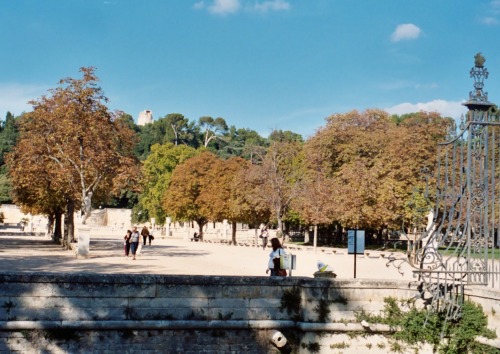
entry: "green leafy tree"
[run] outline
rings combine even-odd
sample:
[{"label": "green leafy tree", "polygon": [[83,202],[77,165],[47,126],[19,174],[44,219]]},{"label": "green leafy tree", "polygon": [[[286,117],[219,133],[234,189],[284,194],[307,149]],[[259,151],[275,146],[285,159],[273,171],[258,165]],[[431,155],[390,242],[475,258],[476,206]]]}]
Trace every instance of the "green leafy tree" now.
[{"label": "green leafy tree", "polygon": [[199,125],[201,129],[203,136],[203,146],[208,148],[209,143],[218,139],[220,139],[227,133],[228,129],[227,123],[223,118],[219,117],[214,119],[214,118],[208,116],[204,116],[199,118]]},{"label": "green leafy tree", "polygon": [[199,131],[194,122],[191,122],[181,114],[177,113],[171,113],[151,123],[141,127],[139,127],[139,142],[136,149],[136,155],[139,159],[144,160],[147,158],[151,151],[151,147],[156,144],[172,143],[175,145],[183,144],[197,148],[200,144],[198,139]]},{"label": "green leafy tree", "polygon": [[195,126],[194,122],[191,122],[181,114],[177,113],[169,114],[165,117],[166,121],[170,126],[172,130],[173,138],[169,140],[176,145],[183,144],[189,145],[196,148],[199,144],[195,137],[198,135],[198,130]]},{"label": "green leafy tree", "polygon": [[12,185],[9,178],[7,174],[0,174],[0,203],[7,203],[12,201],[11,190],[12,192]]},{"label": "green leafy tree", "polygon": [[7,174],[5,160],[6,154],[11,151],[15,144],[19,135],[17,124],[18,118],[14,117],[13,113],[7,112],[5,120],[0,125],[0,203],[11,202],[12,198],[11,194],[12,186]]},{"label": "green leafy tree", "polygon": [[231,126],[224,138],[224,142],[225,142],[217,152],[219,156],[226,159],[232,157],[241,157],[252,162],[261,162],[266,150],[269,145],[268,140],[260,136],[256,131],[248,129],[238,129],[234,126]]},{"label": "green leafy tree", "polygon": [[[0,130],[0,166],[4,166],[5,162],[4,158],[6,153],[12,150],[16,142],[19,135],[17,124],[18,118],[15,118],[11,112],[7,112],[5,120],[1,125]],[[1,169],[4,170],[4,168]]]},{"label": "green leafy tree", "polygon": [[167,216],[162,206],[162,199],[170,183],[173,172],[177,165],[182,163],[189,158],[194,156],[198,153],[194,148],[184,145],[180,145],[176,146],[171,143],[167,143],[162,145],[156,144],[151,147],[151,153],[144,162],[143,169],[143,177],[142,181],[143,191],[139,200],[139,209],[147,218],[154,217],[158,224],[162,224]]},{"label": "green leafy tree", "polygon": [[270,141],[281,142],[297,142],[301,143],[304,141],[302,136],[299,134],[286,130],[287,131],[279,130],[273,130],[270,135],[269,138]]}]

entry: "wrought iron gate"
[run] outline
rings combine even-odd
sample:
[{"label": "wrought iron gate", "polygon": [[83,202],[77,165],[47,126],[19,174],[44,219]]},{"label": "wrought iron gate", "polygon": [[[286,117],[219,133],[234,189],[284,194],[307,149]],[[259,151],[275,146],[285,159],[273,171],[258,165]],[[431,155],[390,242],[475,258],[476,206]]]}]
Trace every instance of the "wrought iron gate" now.
[{"label": "wrought iron gate", "polygon": [[495,105],[489,102],[487,93],[483,91],[484,81],[488,76],[488,71],[484,66],[485,58],[479,52],[475,57],[475,64],[470,73],[474,81],[474,90],[469,93],[469,100],[464,104],[469,110],[463,119],[458,132],[452,128],[447,142],[439,144],[439,152],[436,176],[428,176],[429,185],[435,185],[435,196],[432,210],[426,227],[413,242],[409,249],[407,262],[414,268],[414,272],[420,283],[421,296],[434,309],[446,312],[449,319],[460,317],[465,286],[478,285],[500,288],[500,259],[495,259],[495,249],[500,245],[498,237],[500,230],[500,115]]}]

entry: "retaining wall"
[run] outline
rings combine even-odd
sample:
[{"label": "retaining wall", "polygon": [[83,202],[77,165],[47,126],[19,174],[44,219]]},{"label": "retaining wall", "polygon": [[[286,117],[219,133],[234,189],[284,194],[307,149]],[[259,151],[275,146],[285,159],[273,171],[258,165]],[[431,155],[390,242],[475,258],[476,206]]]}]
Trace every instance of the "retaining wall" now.
[{"label": "retaining wall", "polygon": [[[272,353],[279,352],[268,342],[275,330],[280,330],[288,339],[297,352],[309,352],[307,345],[315,341],[332,353],[331,344],[349,342],[349,348],[338,349],[344,353],[365,352],[370,344],[370,353],[388,353],[387,333],[389,329],[383,326],[364,327],[355,321],[355,311],[379,312],[383,307],[383,299],[390,296],[407,300],[416,295],[415,285],[407,282],[384,280],[344,280],[293,278],[200,276],[115,275],[88,274],[75,275],[0,273],[0,353],[20,352],[25,353],[114,353],[118,352],[139,353]],[[485,293],[481,299],[491,301],[485,308],[500,313],[498,306],[500,295]],[[321,301],[331,310],[327,323],[321,323],[319,310]],[[350,332],[363,333],[357,338],[347,337]],[[301,306],[298,312],[292,311],[298,300]],[[421,354],[430,348],[422,348]]]}]

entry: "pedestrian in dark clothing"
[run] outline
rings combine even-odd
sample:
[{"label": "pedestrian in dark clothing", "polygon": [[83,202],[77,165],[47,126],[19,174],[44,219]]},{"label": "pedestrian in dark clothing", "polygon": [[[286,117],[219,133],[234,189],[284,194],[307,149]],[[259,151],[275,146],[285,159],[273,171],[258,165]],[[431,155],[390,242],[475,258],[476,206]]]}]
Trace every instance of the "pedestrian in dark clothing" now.
[{"label": "pedestrian in dark clothing", "polygon": [[[150,235],[148,228],[145,226],[144,226],[141,231],[141,235],[143,239],[143,243],[144,247],[146,245],[146,241]],[[151,243],[151,238],[150,240],[150,245]]]},{"label": "pedestrian in dark clothing", "polygon": [[127,230],[127,232],[125,236],[124,237],[124,252],[125,256],[129,257],[130,247],[130,240],[132,233],[132,231],[131,230]]},{"label": "pedestrian in dark clothing", "polygon": [[138,231],[136,226],[133,227],[135,228],[133,228],[130,240],[130,249],[134,260],[136,259],[136,255],[139,245],[139,239],[140,235]]}]

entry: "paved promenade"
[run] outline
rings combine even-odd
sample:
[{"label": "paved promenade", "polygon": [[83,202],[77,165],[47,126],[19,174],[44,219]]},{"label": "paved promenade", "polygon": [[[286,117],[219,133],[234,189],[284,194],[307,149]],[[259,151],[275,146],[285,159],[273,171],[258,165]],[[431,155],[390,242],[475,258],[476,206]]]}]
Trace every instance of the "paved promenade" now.
[{"label": "paved promenade", "polygon": [[[40,236],[29,236],[21,234],[14,236],[0,235],[0,266],[3,271],[66,273],[118,273],[211,275],[265,276],[270,250],[269,248],[264,251],[261,247],[239,246],[231,246],[222,244],[194,242],[170,238],[156,238],[151,246],[145,246],[135,260],[124,256],[122,238],[118,236],[101,236],[91,237],[90,249],[91,257],[87,259],[77,259],[74,251],[64,250],[48,238]],[[348,255],[346,249],[325,250],[319,249],[315,252],[311,248],[302,250],[294,249],[286,249],[297,256],[297,269],[292,271],[292,276],[301,276],[312,277],[317,268],[317,261],[321,260],[333,267],[339,278],[345,279],[353,278],[354,268],[353,255]],[[400,274],[394,266],[385,266],[390,253],[384,252],[384,259],[379,252],[371,252],[369,257],[357,256],[357,279],[401,279],[414,280],[409,266],[404,267],[404,275]],[[402,258],[404,254],[398,253],[398,257]]]}]

